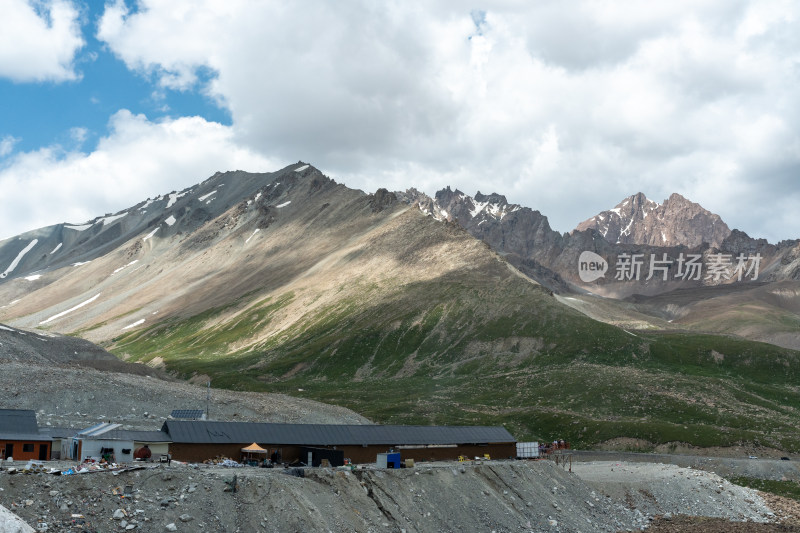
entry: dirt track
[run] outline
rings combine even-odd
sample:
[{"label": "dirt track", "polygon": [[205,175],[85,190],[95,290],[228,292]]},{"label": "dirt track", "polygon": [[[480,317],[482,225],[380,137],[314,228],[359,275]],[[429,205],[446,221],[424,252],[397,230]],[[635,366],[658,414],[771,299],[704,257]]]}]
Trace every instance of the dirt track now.
[{"label": "dirt track", "polygon": [[760,452],[757,459],[751,459],[746,455],[739,457],[717,457],[698,455],[664,454],[606,451],[572,451],[574,460],[583,462],[598,461],[604,461],[638,463],[662,463],[714,473],[724,477],[739,476],[751,477],[760,479],[779,480],[784,479],[800,481],[800,470],[796,461],[792,460],[787,461],[774,458],[763,457]]}]

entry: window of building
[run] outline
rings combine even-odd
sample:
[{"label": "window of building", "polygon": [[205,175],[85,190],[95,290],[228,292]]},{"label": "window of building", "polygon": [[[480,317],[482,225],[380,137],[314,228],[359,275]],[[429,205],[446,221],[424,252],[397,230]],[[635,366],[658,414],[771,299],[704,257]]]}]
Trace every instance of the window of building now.
[{"label": "window of building", "polygon": [[23,444],[23,452],[26,453],[33,453],[34,451],[34,444],[30,443],[27,443]]}]

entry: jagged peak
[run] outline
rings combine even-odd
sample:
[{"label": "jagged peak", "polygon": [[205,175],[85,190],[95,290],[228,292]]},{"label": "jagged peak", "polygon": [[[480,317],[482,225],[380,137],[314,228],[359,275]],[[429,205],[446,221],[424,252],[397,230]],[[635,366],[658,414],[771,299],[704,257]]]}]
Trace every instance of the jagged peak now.
[{"label": "jagged peak", "polygon": [[682,195],[676,192],[673,192],[666,201],[672,202],[679,201],[683,202],[694,203]]},{"label": "jagged peak", "polygon": [[635,194],[627,197],[617,204],[614,209],[608,211],[614,212],[618,215],[620,214],[614,210],[616,209],[626,209],[629,205],[630,207],[629,211],[633,212],[640,208],[648,211],[657,208],[660,204],[650,199],[642,192],[638,192]]},{"label": "jagged peak", "polygon": [[478,191],[474,197],[474,200],[479,202],[500,205],[508,205],[507,198],[503,195],[493,192],[488,195],[485,195]]},{"label": "jagged peak", "polygon": [[704,242],[718,247],[731,231],[720,217],[677,193],[673,193],[661,204],[647,198],[643,192],[639,192],[624,199],[612,209],[599,213],[579,224],[575,230],[595,229],[610,243],[647,244],[657,246],[668,246],[679,245],[696,246]]}]

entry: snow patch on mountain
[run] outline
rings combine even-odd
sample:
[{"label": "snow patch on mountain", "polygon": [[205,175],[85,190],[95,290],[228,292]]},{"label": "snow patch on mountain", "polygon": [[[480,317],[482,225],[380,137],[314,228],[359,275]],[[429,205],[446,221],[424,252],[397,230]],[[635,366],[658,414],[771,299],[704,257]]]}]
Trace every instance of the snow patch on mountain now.
[{"label": "snow patch on mountain", "polygon": [[65,225],[65,228],[77,231],[84,231],[89,228],[93,226],[93,224],[85,224],[81,225]]},{"label": "snow patch on mountain", "polygon": [[211,192],[199,197],[198,198],[199,201],[204,201],[218,192],[215,190]]},{"label": "snow patch on mountain", "polygon": [[172,215],[170,215],[164,222],[170,226],[174,225],[176,221],[176,218]]},{"label": "snow patch on mountain", "polygon": [[93,302],[103,293],[99,293],[94,296],[83,302],[67,310],[57,314],[39,323],[40,325],[45,324],[62,317]]},{"label": "snow patch on mountain", "polygon": [[291,202],[291,200],[288,201],[283,203],[276,206],[276,208],[281,208],[286,206],[290,204]]},{"label": "snow patch on mountain", "polygon": [[63,243],[64,242],[60,243],[50,252],[50,255],[54,254],[62,247]]},{"label": "snow patch on mountain", "polygon": [[38,243],[38,239],[33,239],[16,257],[3,273],[0,273],[0,278],[5,278],[15,269],[26,254]]},{"label": "snow patch on mountain", "polygon": [[180,198],[184,196],[189,193],[186,191],[179,193],[172,193],[168,194],[169,198],[166,208],[168,209],[174,205],[177,201]]},{"label": "snow patch on mountain", "polygon": [[478,202],[473,200],[473,206],[474,206],[472,210],[470,210],[470,216],[474,218],[475,217],[488,205],[489,205],[488,202]]},{"label": "snow patch on mountain", "polygon": [[127,264],[114,270],[112,274],[112,275],[117,273],[134,264],[138,262],[138,258],[137,260],[134,260]]},{"label": "snow patch on mountain", "polygon": [[309,165],[307,164],[305,165],[300,167],[296,169],[295,168],[295,172],[300,172],[309,168]]},{"label": "snow patch on mountain", "polygon": [[148,207],[155,202],[160,200],[162,196],[159,196],[154,199],[147,199],[144,205],[143,205],[138,209],[144,212],[147,207]]},{"label": "snow patch on mountain", "polygon": [[121,214],[104,217],[98,220],[98,223],[106,225],[106,224],[110,224],[115,221],[127,215],[128,213],[126,212]]},{"label": "snow patch on mountain", "polygon": [[141,319],[137,321],[122,328],[122,330],[126,330],[137,326],[143,324],[145,321],[145,319]]}]

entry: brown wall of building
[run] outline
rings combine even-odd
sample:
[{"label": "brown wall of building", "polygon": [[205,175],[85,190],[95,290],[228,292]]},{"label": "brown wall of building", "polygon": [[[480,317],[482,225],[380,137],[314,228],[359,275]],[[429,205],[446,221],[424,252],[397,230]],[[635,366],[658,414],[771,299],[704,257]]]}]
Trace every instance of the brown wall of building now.
[{"label": "brown wall of building", "polygon": [[[180,461],[195,462],[201,462],[207,459],[212,459],[221,456],[240,461],[243,454],[240,449],[248,446],[253,443],[237,444],[200,444],[170,443],[169,448],[172,458]],[[278,446],[261,443],[257,443],[262,447],[268,450],[267,458],[271,455],[273,451],[278,450],[282,454],[283,460],[294,461],[299,455],[299,446]]]},{"label": "brown wall of building", "polygon": [[[448,448],[425,448],[395,449],[401,453],[402,460],[410,458],[416,461],[456,460],[460,454],[472,459],[476,456],[481,457],[488,453],[492,459],[505,459],[516,455],[516,443],[496,443],[487,445],[464,445]],[[242,455],[241,449],[252,443],[246,443],[221,445],[217,444],[196,444],[170,443],[170,449],[173,459],[190,462],[200,462],[220,456],[224,456],[239,461]],[[316,446],[314,447],[342,450],[345,458],[349,458],[355,464],[374,463],[378,453],[384,453],[389,451],[389,446]],[[300,457],[300,446],[257,443],[262,447],[268,450],[270,454],[276,449],[280,450],[283,462],[291,462],[297,459],[305,462],[307,457]]]},{"label": "brown wall of building", "polygon": [[[516,443],[498,443],[483,446],[475,445],[460,445],[456,447],[426,448],[409,448],[403,449],[395,448],[395,451],[401,453],[401,459],[414,459],[415,462],[428,461],[457,460],[460,454],[471,459],[489,454],[492,459],[502,459],[513,458],[516,454]],[[336,448],[344,451],[345,458],[350,458],[354,464],[369,463],[375,463],[377,454],[388,452],[390,447],[384,446],[370,446],[366,447],[356,446],[342,446]]]},{"label": "brown wall of building", "polygon": [[[13,445],[13,451],[10,456],[16,461],[40,460],[40,455],[46,460],[50,460],[50,442],[30,441],[22,441],[0,440],[0,457],[6,458],[10,455],[5,454],[8,444]],[[24,445],[33,445],[33,452],[24,452]],[[41,452],[41,446],[45,447],[44,452]]]}]

